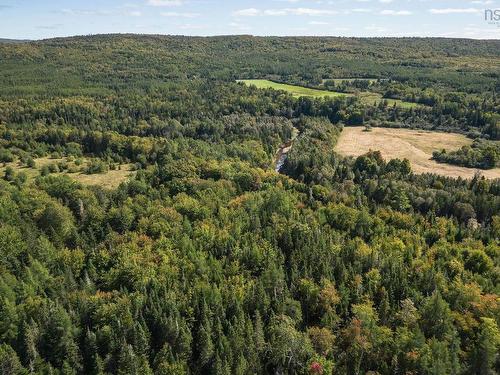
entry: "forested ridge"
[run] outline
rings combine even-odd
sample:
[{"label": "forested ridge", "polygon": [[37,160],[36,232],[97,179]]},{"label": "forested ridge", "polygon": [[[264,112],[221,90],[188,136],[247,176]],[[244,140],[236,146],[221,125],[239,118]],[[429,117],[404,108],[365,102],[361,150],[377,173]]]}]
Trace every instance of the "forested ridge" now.
[{"label": "forested ridge", "polygon": [[[450,39],[260,38],[245,36],[202,38],[163,36],[103,35],[17,43],[0,43],[0,162],[5,164],[0,181],[0,373],[5,374],[492,374],[500,372],[500,181],[477,176],[469,181],[430,174],[414,175],[408,160],[384,160],[377,150],[356,158],[344,158],[332,151],[344,126],[384,126],[435,129],[464,133],[476,140],[472,147],[450,153],[437,150],[436,160],[484,168],[498,164],[500,42]],[[245,86],[235,80],[260,78],[351,93],[361,90],[420,104],[407,108],[362,102],[355,96],[328,98],[295,98],[285,92]],[[131,163],[135,175],[115,189],[74,181],[68,164],[90,159],[85,173],[98,176]],[[299,133],[280,173],[274,172],[276,151],[295,131]],[[59,161],[42,168],[38,165],[44,157]]]}]

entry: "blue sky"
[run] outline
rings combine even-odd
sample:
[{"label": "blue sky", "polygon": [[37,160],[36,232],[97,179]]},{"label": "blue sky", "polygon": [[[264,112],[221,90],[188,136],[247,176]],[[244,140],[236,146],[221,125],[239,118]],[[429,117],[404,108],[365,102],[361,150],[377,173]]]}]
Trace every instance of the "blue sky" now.
[{"label": "blue sky", "polygon": [[111,0],[107,1],[85,0],[0,0],[0,38],[38,39],[51,37],[105,33],[178,34],[187,35],[215,35],[238,34],[269,35],[321,35],[344,36],[428,36],[500,39],[500,22],[486,22],[484,13],[485,9],[500,9],[500,0],[267,0],[234,0],[230,1],[210,0]]}]

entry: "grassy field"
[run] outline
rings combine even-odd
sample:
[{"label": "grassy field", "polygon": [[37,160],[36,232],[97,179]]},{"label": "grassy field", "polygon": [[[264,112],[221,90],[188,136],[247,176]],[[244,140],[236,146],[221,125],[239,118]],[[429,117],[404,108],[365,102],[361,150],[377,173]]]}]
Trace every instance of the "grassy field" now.
[{"label": "grassy field", "polygon": [[66,175],[76,181],[89,186],[95,185],[111,189],[118,187],[121,183],[133,176],[135,172],[131,170],[132,166],[131,164],[121,165],[120,169],[110,170],[104,173],[96,174],[88,174],[81,172],[90,161],[84,158],[83,159],[83,163],[79,166],[76,165],[74,161],[70,161],[66,158],[54,158],[45,157],[35,159],[35,168],[29,168],[16,161],[2,165],[0,165],[0,179],[4,176],[5,170],[8,166],[12,167],[16,173],[22,172],[25,173],[29,181],[39,176],[42,168],[51,164],[57,164],[63,162],[67,163],[69,168],[75,172],[64,171],[64,172],[51,173],[51,175]]},{"label": "grassy field", "polygon": [[127,165],[123,166],[122,164],[121,170],[110,170],[105,173],[97,174],[91,174],[91,175],[82,173],[68,174],[70,177],[84,185],[88,185],[90,186],[95,185],[110,189],[114,189],[118,187],[122,182],[124,182],[133,176],[135,172],[130,170],[130,166]]},{"label": "grassy field", "polygon": [[[433,151],[444,149],[449,150],[454,150],[473,142],[464,136],[458,134],[402,129],[374,128],[367,133],[363,127],[345,127],[335,149],[338,153],[348,156],[358,156],[372,150],[379,150],[386,160],[394,158],[407,158],[411,162],[413,173],[434,173],[451,177],[472,178],[477,170],[453,165],[438,163],[431,159]],[[481,170],[482,175],[489,179],[500,178],[500,168],[489,170]]]},{"label": "grassy field", "polygon": [[342,93],[323,90],[314,89],[298,86],[279,83],[267,80],[239,80],[238,82],[244,83],[248,85],[252,85],[258,88],[263,89],[271,88],[277,90],[281,90],[286,91],[290,93],[295,97],[300,97],[304,96],[309,97],[331,97],[348,96],[349,94]]},{"label": "grassy field", "polygon": [[[267,80],[241,80],[237,81],[248,85],[252,85],[258,88],[263,89],[271,88],[271,89],[287,91],[297,98],[302,96],[311,97],[331,97],[350,96],[354,96],[354,94],[345,93],[314,89],[293,85],[278,83]],[[377,104],[381,101],[384,100],[381,94],[370,92],[360,92],[362,93],[356,94],[360,99],[362,103],[369,105]],[[414,108],[422,105],[416,103],[412,103],[394,99],[385,99],[390,107],[395,104],[400,107],[407,108]],[[345,81],[347,79],[341,79]]]}]

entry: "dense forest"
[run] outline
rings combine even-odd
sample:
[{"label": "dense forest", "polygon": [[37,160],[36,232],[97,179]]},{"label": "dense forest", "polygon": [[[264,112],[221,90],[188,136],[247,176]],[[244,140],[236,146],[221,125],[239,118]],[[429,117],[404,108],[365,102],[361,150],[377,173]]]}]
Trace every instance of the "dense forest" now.
[{"label": "dense forest", "polygon": [[448,152],[445,150],[437,151],[433,154],[433,158],[438,161],[453,164],[460,165],[472,168],[489,169],[494,168],[500,165],[500,142],[492,142],[477,140],[470,146],[465,146],[458,150]]},{"label": "dense forest", "polygon": [[[5,374],[406,374],[497,374],[500,370],[500,180],[487,180],[479,174],[469,180],[413,173],[408,160],[384,160],[377,150],[353,159],[332,152],[344,127],[361,125],[436,129],[466,134],[476,140],[470,148],[434,154],[438,161],[484,168],[497,164],[500,133],[500,42],[450,39],[261,38],[246,36],[202,38],[162,36],[106,35],[0,44],[0,208],[0,373]],[[362,90],[419,104],[409,107],[361,102],[356,96],[328,98],[295,98],[286,92],[245,86],[235,80],[259,78],[351,93]],[[115,188],[76,182],[70,170],[84,160],[89,160],[84,172],[98,177],[127,164],[133,165],[134,175]],[[275,172],[276,149],[299,133],[280,172]],[[43,158],[59,161],[41,167]]]}]

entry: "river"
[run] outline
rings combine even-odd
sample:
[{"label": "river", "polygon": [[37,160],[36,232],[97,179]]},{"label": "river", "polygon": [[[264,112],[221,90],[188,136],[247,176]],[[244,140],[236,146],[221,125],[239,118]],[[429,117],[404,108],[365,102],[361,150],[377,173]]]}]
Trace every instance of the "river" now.
[{"label": "river", "polygon": [[291,150],[293,146],[293,144],[297,137],[299,136],[300,132],[297,128],[294,127],[292,132],[292,136],[290,140],[281,145],[276,154],[275,165],[275,170],[276,172],[280,172],[287,158],[288,154]]}]

